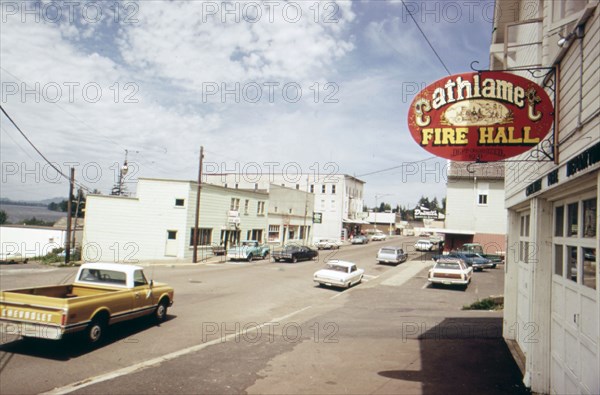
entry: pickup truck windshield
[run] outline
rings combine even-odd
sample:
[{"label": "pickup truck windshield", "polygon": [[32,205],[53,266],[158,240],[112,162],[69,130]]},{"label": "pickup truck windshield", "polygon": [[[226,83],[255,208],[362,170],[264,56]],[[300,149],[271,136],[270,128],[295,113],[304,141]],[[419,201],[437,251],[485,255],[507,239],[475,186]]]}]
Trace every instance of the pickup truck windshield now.
[{"label": "pickup truck windshield", "polygon": [[100,269],[83,269],[78,280],[86,282],[91,282],[103,285],[126,285],[126,273],[117,271]]}]

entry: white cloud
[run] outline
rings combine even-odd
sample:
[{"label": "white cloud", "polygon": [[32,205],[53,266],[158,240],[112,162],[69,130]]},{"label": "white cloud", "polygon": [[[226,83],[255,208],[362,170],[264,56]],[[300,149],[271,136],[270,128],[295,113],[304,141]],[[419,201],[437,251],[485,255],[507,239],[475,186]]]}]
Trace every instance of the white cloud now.
[{"label": "white cloud", "polygon": [[[64,162],[79,161],[76,176],[84,177],[84,165],[98,163],[104,173],[102,179],[82,180],[87,186],[107,192],[115,181],[114,172],[127,149],[135,171],[133,179],[139,176],[196,179],[199,145],[205,146],[207,160],[235,168],[234,163],[298,162],[306,172],[316,163],[322,169],[328,161],[336,163],[342,173],[363,174],[427,158],[429,154],[414,144],[406,128],[406,114],[410,98],[407,88],[440,78],[442,69],[411,21],[404,23],[387,2],[295,2],[302,6],[302,17],[296,23],[282,17],[283,1],[275,11],[271,23],[264,9],[260,22],[230,21],[234,16],[208,12],[207,3],[220,7],[222,2],[154,2],[141,2],[138,9],[131,8],[127,23],[115,20],[114,8],[104,9],[103,19],[97,23],[77,19],[75,23],[21,22],[20,14],[6,19],[0,36],[1,76],[5,95],[7,84],[16,84],[19,92],[2,98],[2,105],[48,158],[67,170]],[[401,173],[389,171],[366,176],[368,199],[389,189],[399,203],[430,191],[441,199],[444,183],[431,180],[423,185],[417,175],[403,183]],[[2,181],[2,196],[34,200],[66,194],[66,185],[17,173]],[[2,163],[29,169],[46,165],[2,116]],[[451,62],[458,50],[443,44],[447,41],[485,51],[488,44],[469,40],[473,33],[463,33],[455,26],[427,26],[427,32]],[[38,104],[30,94],[22,98],[22,81],[49,93],[56,83],[64,94],[56,105],[43,96]],[[223,87],[233,89],[237,81],[244,88],[255,82],[263,89],[261,101],[252,104],[247,96],[221,95]],[[302,90],[302,97],[295,103],[282,91],[286,83],[296,83]],[[205,100],[201,93],[205,82],[214,82],[221,91]],[[89,100],[95,86],[101,87],[102,96],[96,103]],[[76,83],[73,102],[68,100],[68,83]],[[270,101],[267,82],[277,83]],[[81,89],[90,84],[87,98]],[[98,3],[109,8],[114,3]]]}]

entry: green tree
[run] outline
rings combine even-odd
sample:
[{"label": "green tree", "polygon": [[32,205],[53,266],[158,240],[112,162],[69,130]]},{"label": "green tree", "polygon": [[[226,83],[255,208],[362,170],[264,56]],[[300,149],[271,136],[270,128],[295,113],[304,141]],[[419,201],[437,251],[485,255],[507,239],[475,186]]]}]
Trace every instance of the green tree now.
[{"label": "green tree", "polygon": [[7,221],[8,216],[6,212],[4,210],[0,210],[0,224],[5,224]]}]

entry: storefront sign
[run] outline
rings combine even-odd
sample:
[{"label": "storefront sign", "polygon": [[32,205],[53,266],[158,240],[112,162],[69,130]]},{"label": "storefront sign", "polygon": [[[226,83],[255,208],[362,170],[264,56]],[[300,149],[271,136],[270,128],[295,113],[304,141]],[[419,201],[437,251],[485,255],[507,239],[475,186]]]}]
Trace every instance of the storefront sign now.
[{"label": "storefront sign", "polygon": [[318,212],[314,212],[313,215],[313,223],[316,224],[321,224],[322,222],[322,213]]},{"label": "storefront sign", "polygon": [[550,130],[553,122],[553,104],[543,88],[528,79],[508,73],[491,71],[459,74],[443,78],[428,86],[416,96],[411,105],[408,116],[408,125],[412,136],[421,147],[437,156],[456,161],[497,161],[518,155],[527,151],[544,139]]}]

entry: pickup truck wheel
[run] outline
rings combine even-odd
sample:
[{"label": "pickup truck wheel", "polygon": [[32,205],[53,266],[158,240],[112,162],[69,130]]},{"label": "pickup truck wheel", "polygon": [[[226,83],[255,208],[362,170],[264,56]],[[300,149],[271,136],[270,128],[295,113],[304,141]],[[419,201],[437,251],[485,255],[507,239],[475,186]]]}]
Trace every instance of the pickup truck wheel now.
[{"label": "pickup truck wheel", "polygon": [[155,320],[159,323],[163,323],[166,319],[168,307],[168,302],[164,299],[163,299],[156,308],[154,316],[155,316]]},{"label": "pickup truck wheel", "polygon": [[107,327],[107,321],[102,317],[95,317],[89,325],[86,332],[87,334],[87,339],[90,344],[97,344],[103,337],[105,331]]},{"label": "pickup truck wheel", "polygon": [[247,260],[248,262],[252,262],[253,258],[253,255],[251,254],[249,254]]},{"label": "pickup truck wheel", "polygon": [[295,256],[293,256],[292,259],[292,263],[296,263],[298,262],[298,258]]}]

